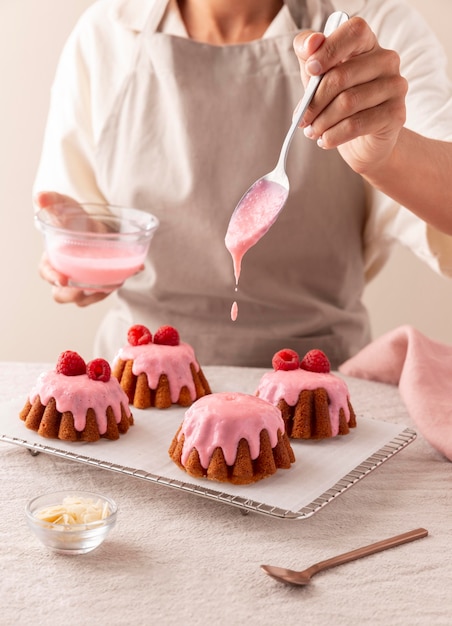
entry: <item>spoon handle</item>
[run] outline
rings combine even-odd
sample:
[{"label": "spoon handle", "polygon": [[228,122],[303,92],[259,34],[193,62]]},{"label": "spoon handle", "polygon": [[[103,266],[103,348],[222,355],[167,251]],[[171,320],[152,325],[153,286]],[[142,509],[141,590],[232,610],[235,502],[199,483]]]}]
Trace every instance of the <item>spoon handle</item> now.
[{"label": "spoon handle", "polygon": [[[309,81],[303,96],[294,114],[291,125],[288,131],[282,146],[278,163],[278,166],[285,167],[285,159],[292,139],[295,132],[298,127],[300,122],[311,102],[324,75],[319,76],[312,76]],[[338,27],[350,18],[345,12],[340,11],[336,11],[329,16],[325,25],[323,33],[326,37],[333,33]]]},{"label": "spoon handle", "polygon": [[310,567],[309,570],[311,574],[342,564],[376,553],[417,539],[422,538],[428,535],[428,530],[421,528],[413,530],[357,549],[356,549],[320,562]]}]

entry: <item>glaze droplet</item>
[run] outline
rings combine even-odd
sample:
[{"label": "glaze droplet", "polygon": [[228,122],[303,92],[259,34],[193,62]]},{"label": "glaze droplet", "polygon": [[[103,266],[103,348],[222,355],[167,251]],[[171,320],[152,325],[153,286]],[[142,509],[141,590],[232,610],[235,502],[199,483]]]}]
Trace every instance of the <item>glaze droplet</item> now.
[{"label": "glaze droplet", "polygon": [[238,305],[236,301],[234,301],[231,308],[231,319],[232,321],[236,321],[238,314]]}]

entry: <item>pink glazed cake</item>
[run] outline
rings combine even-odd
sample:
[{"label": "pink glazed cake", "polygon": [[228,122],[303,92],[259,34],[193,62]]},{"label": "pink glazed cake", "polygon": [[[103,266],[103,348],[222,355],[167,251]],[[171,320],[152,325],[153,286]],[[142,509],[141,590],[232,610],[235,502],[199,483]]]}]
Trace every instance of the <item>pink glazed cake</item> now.
[{"label": "pink glazed cake", "polygon": [[41,374],[29,395],[20,415],[26,427],[47,438],[54,438],[69,441],[93,442],[103,438],[114,440],[126,432],[133,423],[133,417],[130,411],[127,397],[116,379],[112,377],[109,364],[103,359],[95,359],[87,364],[75,351],[64,351],[59,357],[55,369]]},{"label": "pink glazed cake", "polygon": [[351,428],[356,427],[356,416],[350,401],[348,388],[345,382],[337,376],[331,373],[329,360],[321,350],[310,350],[300,362],[298,354],[290,349],[284,349],[275,354],[272,361],[273,370],[263,375],[257,388],[256,395],[276,406],[281,410],[288,436],[295,439],[323,439],[348,434]]},{"label": "pink glazed cake", "polygon": [[150,407],[163,409],[175,404],[182,406],[189,406],[197,399],[211,392],[209,384],[196,358],[194,350],[189,344],[180,341],[179,334],[176,329],[170,326],[162,326],[153,335],[144,325],[133,325],[128,332],[128,343],[118,351],[113,363],[113,374],[118,380],[130,403],[137,408],[144,409]]},{"label": "pink glazed cake", "polygon": [[254,396],[242,393],[221,392],[212,394],[196,401],[186,412],[183,421],[174,437],[169,450],[170,457],[178,466],[192,476],[239,485],[252,483],[272,475],[280,468],[288,469],[295,460],[294,454],[285,430],[281,412],[278,408]]}]

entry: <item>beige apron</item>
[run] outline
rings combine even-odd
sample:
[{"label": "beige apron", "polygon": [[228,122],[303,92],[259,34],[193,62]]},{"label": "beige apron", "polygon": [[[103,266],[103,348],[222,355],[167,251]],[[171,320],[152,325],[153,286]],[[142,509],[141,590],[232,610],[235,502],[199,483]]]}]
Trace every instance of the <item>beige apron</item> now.
[{"label": "beige apron", "polygon": [[[293,51],[293,33],[232,46],[212,46],[157,31],[168,0],[156,0],[139,42],[133,67],[110,113],[98,145],[96,177],[101,191],[110,202],[138,207],[154,213],[162,223],[153,240],[144,272],[127,281],[117,294],[117,302],[100,329],[96,352],[110,359],[125,340],[128,327],[135,323],[146,324],[154,332],[162,323],[177,326],[183,340],[193,344],[201,364],[225,364],[269,367],[273,353],[286,346],[303,353],[314,347],[325,350],[335,367],[369,341],[368,319],[360,300],[363,289],[362,232],[365,216],[365,200],[362,180],[348,168],[336,151],[322,151],[300,131],[292,143],[288,159],[288,173],[291,184],[289,200],[273,228],[244,256],[239,292],[235,294],[232,262],[223,242],[228,222],[237,201],[253,181],[274,167],[294,109],[302,94],[298,61]],[[303,28],[303,2],[287,3],[297,25]],[[232,300],[240,303],[237,322],[230,321]]]}]

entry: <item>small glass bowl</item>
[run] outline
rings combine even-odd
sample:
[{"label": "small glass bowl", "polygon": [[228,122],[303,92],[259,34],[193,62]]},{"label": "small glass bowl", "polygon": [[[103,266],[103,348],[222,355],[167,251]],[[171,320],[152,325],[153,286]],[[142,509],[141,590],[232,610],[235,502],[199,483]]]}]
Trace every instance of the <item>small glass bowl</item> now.
[{"label": "small glass bowl", "polygon": [[44,236],[45,248],[51,265],[59,272],[68,278],[68,285],[86,290],[103,291],[111,291],[121,286],[126,279],[140,271],[144,263],[152,237],[159,225],[159,221],[154,215],[138,209],[99,204],[77,204],[59,203],[39,210],[35,216],[35,224]]},{"label": "small glass bowl", "polygon": [[[75,491],[62,491],[41,495],[32,499],[26,506],[25,511],[27,523],[38,539],[47,547],[58,553],[69,555],[77,555],[89,552],[100,546],[114,526],[117,518],[117,505],[111,498],[91,492]],[[38,511],[63,504],[64,498],[71,498],[75,497],[98,504],[104,508],[106,516],[101,520],[77,524],[54,523],[37,518]]]}]

